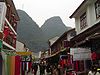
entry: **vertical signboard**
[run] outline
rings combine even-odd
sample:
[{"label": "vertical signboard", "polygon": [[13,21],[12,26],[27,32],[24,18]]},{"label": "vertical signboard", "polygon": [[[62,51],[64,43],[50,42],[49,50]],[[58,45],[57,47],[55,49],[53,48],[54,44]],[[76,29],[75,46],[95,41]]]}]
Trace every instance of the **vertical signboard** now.
[{"label": "vertical signboard", "polygon": [[6,12],[7,7],[6,9],[6,4],[4,2],[0,2],[0,31],[1,33],[4,27],[4,25]]}]

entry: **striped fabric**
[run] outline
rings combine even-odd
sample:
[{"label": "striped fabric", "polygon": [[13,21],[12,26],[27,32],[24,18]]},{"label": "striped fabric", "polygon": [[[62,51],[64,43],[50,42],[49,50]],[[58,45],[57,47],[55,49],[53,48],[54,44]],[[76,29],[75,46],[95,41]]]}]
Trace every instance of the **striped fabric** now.
[{"label": "striped fabric", "polygon": [[11,66],[10,75],[15,75],[15,56],[11,56]]},{"label": "striped fabric", "polygon": [[7,64],[6,62],[7,66],[7,75],[10,75],[11,66],[10,68],[11,64],[10,65],[11,61],[9,54],[8,56],[7,54]]}]

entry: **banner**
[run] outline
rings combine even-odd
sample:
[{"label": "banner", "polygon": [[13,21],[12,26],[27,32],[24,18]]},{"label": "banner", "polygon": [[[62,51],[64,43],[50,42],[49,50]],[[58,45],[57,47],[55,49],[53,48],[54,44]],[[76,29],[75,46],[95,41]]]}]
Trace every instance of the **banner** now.
[{"label": "banner", "polygon": [[5,19],[6,11],[7,8],[5,2],[0,2],[0,32],[3,30],[4,26]]},{"label": "banner", "polygon": [[70,48],[70,54],[73,55],[73,59],[74,61],[77,60],[82,60],[91,59],[91,50],[87,48]]},{"label": "banner", "polygon": [[21,55],[31,55],[33,53],[31,52],[16,52],[16,54]]}]

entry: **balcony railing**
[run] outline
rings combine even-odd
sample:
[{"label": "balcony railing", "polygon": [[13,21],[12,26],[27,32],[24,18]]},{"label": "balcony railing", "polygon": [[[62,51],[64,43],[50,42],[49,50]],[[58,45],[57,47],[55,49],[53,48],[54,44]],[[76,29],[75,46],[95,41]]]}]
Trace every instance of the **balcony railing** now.
[{"label": "balcony railing", "polygon": [[16,36],[17,34],[15,30],[12,25],[11,25],[7,19],[4,20],[7,22],[4,22],[8,25],[6,26],[9,26],[12,31],[13,31]]}]

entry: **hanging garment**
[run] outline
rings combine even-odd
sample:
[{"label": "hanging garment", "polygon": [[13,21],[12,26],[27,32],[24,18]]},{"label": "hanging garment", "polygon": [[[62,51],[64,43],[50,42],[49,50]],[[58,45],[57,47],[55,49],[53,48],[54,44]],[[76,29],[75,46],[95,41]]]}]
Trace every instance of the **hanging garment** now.
[{"label": "hanging garment", "polygon": [[23,61],[22,63],[21,61],[21,75],[25,75],[25,70],[24,66],[25,66]]},{"label": "hanging garment", "polygon": [[15,56],[11,56],[11,74],[9,75],[15,75]]},{"label": "hanging garment", "polygon": [[20,75],[20,67],[21,69],[20,63],[21,61],[20,56],[15,56],[15,75]]},{"label": "hanging garment", "polygon": [[3,63],[2,65],[3,60],[1,54],[0,56],[0,75],[2,75],[2,67]]},{"label": "hanging garment", "polygon": [[10,63],[11,60],[9,55],[7,55],[7,64],[6,62],[7,66],[7,75],[10,75],[11,66],[10,68],[11,64],[10,65],[11,61]]}]

